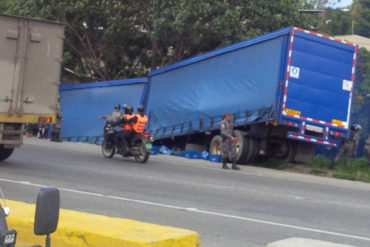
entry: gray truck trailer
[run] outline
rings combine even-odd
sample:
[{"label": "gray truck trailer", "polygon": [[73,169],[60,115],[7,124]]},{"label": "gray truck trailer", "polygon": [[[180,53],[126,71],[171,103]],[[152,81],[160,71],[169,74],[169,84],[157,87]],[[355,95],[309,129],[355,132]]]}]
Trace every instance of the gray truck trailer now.
[{"label": "gray truck trailer", "polygon": [[0,14],[0,72],[1,76],[0,91],[0,161],[7,159],[12,153],[15,147],[19,147],[23,142],[23,134],[26,123],[33,124],[42,122],[49,123],[54,123],[56,119],[56,110],[61,68],[61,59],[63,50],[64,32],[64,25],[59,23],[16,16],[4,15]]}]

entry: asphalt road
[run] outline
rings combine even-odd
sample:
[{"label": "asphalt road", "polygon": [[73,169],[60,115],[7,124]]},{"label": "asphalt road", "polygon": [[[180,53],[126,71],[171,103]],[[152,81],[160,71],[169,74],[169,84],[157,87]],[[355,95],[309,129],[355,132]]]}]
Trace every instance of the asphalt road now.
[{"label": "asphalt road", "polygon": [[273,241],[291,237],[300,237],[317,239],[362,247],[370,247],[370,184],[311,176],[244,165],[240,171],[227,171],[220,169],[220,164],[203,161],[161,155],[151,156],[148,164],[140,164],[117,156],[112,159],[107,159],[102,156],[99,146],[79,143],[54,143],[26,137],[25,144],[0,166],[0,184],[7,198],[26,202],[35,203],[38,189],[44,185],[57,186],[61,192],[61,207],[63,208],[137,220],[152,223],[190,229],[199,232],[203,246],[208,247],[261,247]]}]

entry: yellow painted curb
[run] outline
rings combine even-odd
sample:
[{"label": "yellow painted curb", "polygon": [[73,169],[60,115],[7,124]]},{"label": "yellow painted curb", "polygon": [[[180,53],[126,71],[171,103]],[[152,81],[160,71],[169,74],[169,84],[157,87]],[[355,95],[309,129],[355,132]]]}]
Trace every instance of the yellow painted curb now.
[{"label": "yellow painted curb", "polygon": [[[83,247],[87,246],[92,247],[143,247],[147,246],[154,247],[200,247],[200,241],[198,233],[184,229],[145,223],[132,220],[110,217],[63,209],[60,210],[58,227],[56,232],[51,235],[52,247]],[[11,209],[11,214],[6,218],[10,229],[14,229],[18,231],[17,240],[17,246],[26,245],[45,244],[45,236],[36,236],[33,232],[33,227],[35,211],[35,205],[16,201],[7,200],[7,204]]]}]

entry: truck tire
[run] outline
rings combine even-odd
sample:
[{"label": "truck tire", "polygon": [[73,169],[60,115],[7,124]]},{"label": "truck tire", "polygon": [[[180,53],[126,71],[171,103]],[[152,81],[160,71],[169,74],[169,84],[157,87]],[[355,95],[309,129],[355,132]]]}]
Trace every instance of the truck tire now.
[{"label": "truck tire", "polygon": [[284,160],[285,162],[294,163],[296,160],[297,148],[299,143],[295,141],[291,140],[289,140],[289,145],[288,143],[289,148],[288,153],[286,156]]},{"label": "truck tire", "polygon": [[286,162],[294,162],[297,149],[297,143],[298,142],[287,139],[279,139],[281,140],[276,140],[274,141],[274,145],[271,147],[272,153],[271,153],[273,157],[277,158]]},{"label": "truck tire", "polygon": [[[256,139],[249,137],[245,136],[243,132],[236,130],[235,132],[234,130],[235,136],[239,139],[236,145],[237,145],[237,162],[240,164],[244,164],[250,162],[254,162],[257,156],[258,152],[258,142]],[[217,135],[212,138],[210,145],[210,149],[209,150],[210,154],[214,154],[221,155],[221,135]]]},{"label": "truck tire", "polygon": [[222,139],[220,135],[217,135],[213,137],[211,141],[209,150],[210,154],[217,155],[221,155],[221,143]]},{"label": "truck tire", "polygon": [[233,132],[236,134],[234,135],[238,137],[237,148],[237,162],[240,164],[245,164],[250,162],[254,162],[257,156],[258,152],[258,143],[257,139],[244,135],[244,133],[240,131],[237,130]]},{"label": "truck tire", "polygon": [[9,158],[12,153],[13,153],[14,149],[15,148],[4,148],[4,147],[1,143],[0,145],[0,161],[7,160],[5,159]]}]

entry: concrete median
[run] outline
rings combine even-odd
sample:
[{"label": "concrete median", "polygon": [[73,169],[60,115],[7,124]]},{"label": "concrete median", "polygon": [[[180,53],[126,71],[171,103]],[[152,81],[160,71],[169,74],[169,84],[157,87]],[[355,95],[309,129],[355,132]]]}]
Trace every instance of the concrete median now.
[{"label": "concrete median", "polygon": [[[62,209],[61,208],[59,216],[59,222],[58,227],[55,233],[51,234],[52,247],[82,247],[86,246],[93,247],[119,247],[143,247],[147,246],[156,247],[200,247],[200,241],[198,233],[184,229],[145,223],[132,220],[124,219]],[[45,242],[45,236],[38,236],[34,235],[33,228],[35,209],[35,205],[16,201],[7,200],[7,204],[11,209],[11,214],[7,218],[9,228],[17,230],[17,246],[41,244],[43,246]]]}]

